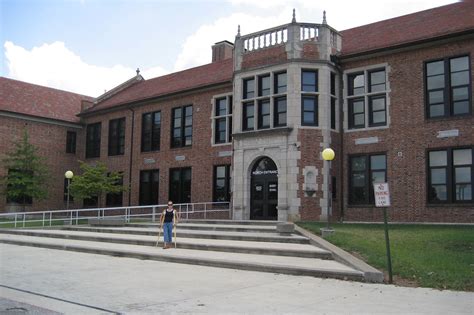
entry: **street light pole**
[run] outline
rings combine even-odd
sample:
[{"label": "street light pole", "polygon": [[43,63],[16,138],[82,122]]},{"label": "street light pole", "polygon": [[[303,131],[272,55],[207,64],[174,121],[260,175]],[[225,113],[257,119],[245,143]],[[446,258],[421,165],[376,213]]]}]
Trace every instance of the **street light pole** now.
[{"label": "street light pole", "polygon": [[321,229],[323,237],[327,234],[331,234],[333,231],[330,227],[330,213],[332,201],[332,197],[331,176],[330,168],[331,166],[331,162],[335,157],[335,153],[331,148],[327,148],[322,151],[322,157],[325,162],[325,167],[327,171],[328,195],[327,208],[327,225],[325,230]]},{"label": "street light pole", "polygon": [[70,195],[70,182],[72,178],[74,175],[72,171],[69,170],[65,172],[65,177],[67,180],[67,203],[66,207],[67,211],[69,209]]}]

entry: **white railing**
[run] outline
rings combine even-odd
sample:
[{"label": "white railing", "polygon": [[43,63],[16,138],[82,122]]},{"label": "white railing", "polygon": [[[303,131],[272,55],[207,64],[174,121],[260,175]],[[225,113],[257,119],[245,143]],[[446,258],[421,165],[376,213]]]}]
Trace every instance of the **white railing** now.
[{"label": "white railing", "polygon": [[254,33],[242,36],[244,51],[250,52],[255,50],[277,45],[288,42],[288,32],[287,25],[281,26]]},{"label": "white railing", "polygon": [[303,23],[299,24],[300,32],[300,36],[299,40],[302,41],[318,41],[319,39],[319,24],[318,24]]},{"label": "white railing", "polygon": [[[120,207],[61,210],[39,211],[8,213],[0,213],[0,228],[11,225],[13,222],[14,227],[24,227],[33,223],[37,223],[36,226],[69,225],[87,224],[87,219],[98,218],[123,218],[127,223],[133,218],[137,218],[154,221],[158,221],[163,209],[167,208],[167,204],[157,205]],[[191,203],[175,204],[174,207],[177,211],[180,219],[200,218],[204,219],[217,216],[211,214],[227,213],[226,218],[232,219],[231,207],[229,202],[204,202],[202,203]]]}]

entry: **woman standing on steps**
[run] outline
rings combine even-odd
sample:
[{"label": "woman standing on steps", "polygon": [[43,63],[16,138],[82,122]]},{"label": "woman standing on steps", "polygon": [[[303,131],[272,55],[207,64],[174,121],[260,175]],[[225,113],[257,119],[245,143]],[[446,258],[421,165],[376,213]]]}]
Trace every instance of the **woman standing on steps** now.
[{"label": "woman standing on steps", "polygon": [[[177,214],[176,210],[173,207],[173,203],[170,199],[170,201],[168,201],[168,208],[164,210],[163,211],[160,218],[160,223],[162,227],[163,225],[164,244],[163,249],[166,249],[171,248],[173,227],[175,227],[178,221]],[[176,234],[175,236],[175,243],[176,241]]]}]

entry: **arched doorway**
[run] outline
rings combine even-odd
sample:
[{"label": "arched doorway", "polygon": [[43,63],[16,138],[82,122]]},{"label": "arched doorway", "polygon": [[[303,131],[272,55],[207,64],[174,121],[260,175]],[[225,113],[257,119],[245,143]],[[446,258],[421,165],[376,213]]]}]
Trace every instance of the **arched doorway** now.
[{"label": "arched doorway", "polygon": [[278,204],[278,171],[274,161],[267,157],[263,157],[255,162],[251,174],[251,196],[250,219],[253,220],[277,220],[278,216],[277,206]]}]

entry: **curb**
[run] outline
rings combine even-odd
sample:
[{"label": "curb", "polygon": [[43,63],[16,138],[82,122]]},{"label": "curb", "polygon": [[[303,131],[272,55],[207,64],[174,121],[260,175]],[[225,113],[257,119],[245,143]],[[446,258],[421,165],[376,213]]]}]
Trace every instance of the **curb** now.
[{"label": "curb", "polygon": [[364,274],[364,278],[366,282],[382,283],[384,279],[383,273],[347,252],[323,239],[321,237],[317,236],[295,224],[295,231],[308,238],[311,244],[315,245],[331,252],[333,255],[334,260],[340,262],[360,271]]}]

